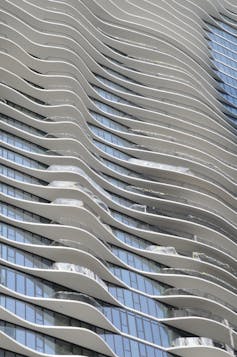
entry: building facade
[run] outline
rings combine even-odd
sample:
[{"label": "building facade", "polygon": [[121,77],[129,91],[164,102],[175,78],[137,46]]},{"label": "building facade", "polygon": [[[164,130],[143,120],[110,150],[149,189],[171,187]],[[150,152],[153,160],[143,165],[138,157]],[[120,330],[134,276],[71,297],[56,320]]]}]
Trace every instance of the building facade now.
[{"label": "building facade", "polygon": [[1,137],[0,288],[0,357],[37,357],[54,355],[100,357],[225,357],[237,355],[237,285],[236,204],[237,152],[236,139],[237,103],[237,7],[234,0],[2,0],[0,4]]}]

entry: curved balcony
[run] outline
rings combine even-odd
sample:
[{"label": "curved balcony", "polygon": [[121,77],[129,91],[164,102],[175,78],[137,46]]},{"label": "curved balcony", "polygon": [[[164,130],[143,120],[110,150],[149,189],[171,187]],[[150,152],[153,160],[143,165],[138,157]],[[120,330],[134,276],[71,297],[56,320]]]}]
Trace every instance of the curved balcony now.
[{"label": "curved balcony", "polygon": [[215,321],[221,323],[225,324],[226,323],[224,318],[216,314],[214,314],[211,312],[203,309],[191,308],[178,308],[180,309],[171,308],[169,311],[169,316],[170,318],[189,317],[200,317],[210,319]]},{"label": "curved balcony", "polygon": [[176,347],[194,347],[198,346],[207,347],[214,347],[225,350],[225,351],[234,356],[234,350],[227,345],[220,343],[217,342],[209,338],[203,337],[188,337],[180,338],[180,337],[173,341],[173,346]]},{"label": "curved balcony", "polygon": [[80,208],[84,208],[89,211],[95,216],[99,219],[100,217],[97,212],[93,209],[87,204],[82,200],[78,199],[66,198],[56,198],[55,200],[51,202],[51,204],[60,205],[70,206],[74,206]]},{"label": "curved balcony", "polygon": [[151,246],[146,247],[146,250],[150,251],[154,253],[164,254],[171,255],[176,255],[178,254],[175,248],[173,247],[169,247],[153,245],[149,245]]},{"label": "curved balcony", "polygon": [[211,294],[207,293],[204,292],[198,289],[193,288],[193,289],[188,288],[190,289],[171,288],[167,288],[169,289],[165,289],[162,294],[164,296],[177,296],[181,295],[185,296],[195,297],[197,296],[209,299],[221,304],[231,310],[235,311],[235,308],[231,305],[219,298]]},{"label": "curved balcony", "polygon": [[102,309],[102,305],[98,303],[98,301],[88,295],[81,293],[72,292],[66,291],[56,291],[52,296],[52,298],[68,300],[71,300],[83,302],[91,305],[95,307],[100,310]]},{"label": "curved balcony", "polygon": [[[81,168],[77,166],[69,165],[58,165],[52,164],[54,165],[50,165],[47,169],[47,171],[58,172],[69,172],[77,174],[81,176],[85,179],[100,192],[104,195],[108,196],[108,193],[99,185]],[[74,189],[78,184],[81,187],[80,183],[76,182]],[[60,184],[58,183],[63,181],[56,181],[56,184]],[[52,182],[54,182],[53,185],[55,184],[55,181]]]},{"label": "curved balcony", "polygon": [[193,258],[196,259],[200,260],[200,261],[209,263],[221,268],[227,271],[236,276],[237,276],[237,271],[234,269],[228,264],[224,263],[221,261],[216,259],[209,256],[204,253],[197,252],[193,252]]},{"label": "curved balcony", "polygon": [[89,269],[85,267],[78,265],[62,262],[57,262],[52,265],[52,269],[56,270],[60,270],[74,272],[82,274],[96,281],[107,291],[108,291],[108,287],[106,284],[99,276]]},{"label": "curved balcony", "polygon": [[[89,189],[78,182],[70,181],[53,181],[47,186],[49,187],[53,187],[78,189],[83,192],[90,196],[91,199],[95,202],[103,209],[109,213],[110,213],[110,211],[107,205],[97,196],[90,190]],[[103,190],[102,188],[100,191]]]},{"label": "curved balcony", "polygon": [[[33,194],[43,191],[52,204],[31,203],[2,194],[7,204],[0,206],[4,220],[32,232],[7,232],[1,240],[9,239],[9,248],[2,245],[1,292],[19,298],[18,308],[4,313],[0,322],[1,345],[7,349],[6,337],[12,339],[9,350],[31,356],[66,354],[72,355],[138,357],[171,357],[171,352],[182,357],[235,355],[231,347],[218,343],[229,326],[213,322],[223,322],[219,313],[233,324],[236,310],[218,297],[235,305],[235,238],[236,144],[236,121],[237,89],[234,71],[236,66],[236,0],[202,0],[170,1],[82,0],[55,1],[45,0],[6,0],[0,4],[1,36],[1,112],[19,122],[4,118],[2,154],[4,165],[13,169],[3,178],[17,187],[14,170],[45,180],[44,187],[33,181],[21,181],[21,187]],[[92,329],[69,325],[58,315],[58,323],[40,327],[32,320],[38,318],[31,307],[22,314],[22,303],[24,299],[36,306],[48,306],[48,315],[57,310],[85,322],[90,320]],[[207,19],[212,23],[210,41],[222,45],[223,50],[207,44],[204,39]],[[93,351],[66,344],[66,340],[84,344]],[[97,335],[92,333],[100,315],[102,321]],[[187,290],[168,288],[168,282],[172,286],[189,286]],[[225,14],[233,18],[231,28],[221,22],[230,22]],[[223,342],[236,340],[236,331]],[[49,340],[53,333],[63,340]],[[111,196],[124,197],[124,204]],[[169,302],[182,307],[170,309]],[[205,301],[211,312],[203,310]],[[204,319],[185,318],[198,315]],[[198,332],[211,338],[200,337]],[[54,194],[62,192],[56,200]],[[65,178],[73,181],[56,181]],[[196,270],[206,270],[209,275]],[[179,252],[188,255],[184,259]]]},{"label": "curved balcony", "polygon": [[236,259],[235,256],[235,252],[231,251],[232,250],[226,249],[226,247],[224,245],[219,243],[220,242],[213,241],[213,242],[209,240],[205,237],[195,236],[195,240],[198,242],[209,245],[210,246],[226,254],[231,256],[232,257]]},{"label": "curved balcony", "polygon": [[[64,239],[60,239],[57,241],[53,241],[51,242],[51,246],[63,246],[73,248],[79,250],[84,251],[90,254],[94,257],[95,257],[100,261],[101,261],[103,265],[107,267],[109,266],[108,264],[103,258],[99,257],[93,249],[89,248],[84,244],[80,242],[72,241],[74,240]],[[106,247],[107,248],[111,251],[111,250],[110,246],[105,242],[102,242]]]},{"label": "curved balcony", "polygon": [[203,272],[199,272],[194,270],[188,269],[184,269],[168,268],[164,268],[160,270],[162,271],[161,272],[165,274],[166,274],[187,275],[203,279],[208,280],[229,290],[232,292],[236,293],[237,292],[237,288],[227,283],[223,280],[210,274],[205,273]]}]

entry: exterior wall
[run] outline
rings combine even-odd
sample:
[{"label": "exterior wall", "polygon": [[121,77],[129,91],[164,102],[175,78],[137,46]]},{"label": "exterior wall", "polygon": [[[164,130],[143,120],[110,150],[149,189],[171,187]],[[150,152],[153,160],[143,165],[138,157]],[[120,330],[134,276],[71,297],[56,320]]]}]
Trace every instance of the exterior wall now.
[{"label": "exterior wall", "polygon": [[5,0],[0,3],[0,92],[1,130],[0,181],[0,357],[12,357],[53,355],[101,357],[214,357],[234,356],[237,350],[236,211],[237,148],[236,142],[237,98],[237,9],[234,1],[186,0],[40,0]]}]

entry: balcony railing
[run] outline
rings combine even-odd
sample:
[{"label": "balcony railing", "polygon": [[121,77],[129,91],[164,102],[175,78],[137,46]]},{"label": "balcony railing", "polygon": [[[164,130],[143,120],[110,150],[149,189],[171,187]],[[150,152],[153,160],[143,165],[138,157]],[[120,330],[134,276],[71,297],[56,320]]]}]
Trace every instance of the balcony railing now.
[{"label": "balcony railing", "polygon": [[52,269],[59,270],[74,272],[76,272],[84,275],[94,280],[100,284],[104,289],[108,291],[108,288],[106,284],[99,276],[89,269],[85,267],[79,265],[71,264],[72,263],[57,262],[52,265]]},{"label": "balcony railing", "polygon": [[[99,260],[106,266],[108,267],[108,263],[102,258],[97,256],[96,252],[92,249],[87,247],[85,244],[71,240],[65,239],[60,239],[57,241],[52,241],[51,246],[59,246],[68,247],[80,250],[88,253],[95,257]],[[107,243],[106,247],[110,249],[108,250],[111,250],[110,246]],[[105,245],[106,244],[105,242],[101,242]]]},{"label": "balcony railing", "polygon": [[102,310],[102,307],[94,298],[82,293],[71,292],[65,291],[57,291],[52,297],[52,298],[68,300],[78,301],[89,304],[97,308]]},{"label": "balcony railing", "polygon": [[168,295],[166,296],[184,295],[189,296],[196,297],[196,296],[209,299],[221,304],[231,310],[236,311],[236,308],[219,298],[211,294],[207,293],[204,292],[198,289],[189,289],[191,288],[185,289],[173,288],[169,288],[165,290],[162,293],[163,296]]},{"label": "balcony railing", "polygon": [[169,316],[170,318],[187,317],[198,317],[210,319],[216,321],[216,322],[225,323],[224,318],[215,314],[214,314],[211,312],[206,310],[194,308],[187,308],[183,309],[179,308],[181,309],[170,309],[169,312]]},{"label": "balcony railing", "polygon": [[199,346],[208,347],[214,347],[222,349],[228,352],[229,354],[234,356],[234,351],[228,345],[217,342],[212,340],[212,339],[204,337],[179,337],[173,341],[173,346],[176,347],[195,347]]},{"label": "balcony railing", "polygon": [[208,280],[225,288],[235,293],[237,292],[237,290],[235,287],[221,279],[217,277],[210,274],[189,269],[185,269],[167,268],[163,268],[161,271],[161,272],[166,274],[187,275]]},{"label": "balcony railing", "polygon": [[151,245],[147,247],[146,250],[149,251],[156,253],[163,254],[172,255],[176,255],[178,254],[175,248],[174,247],[170,247],[166,246],[168,247],[153,245]]}]

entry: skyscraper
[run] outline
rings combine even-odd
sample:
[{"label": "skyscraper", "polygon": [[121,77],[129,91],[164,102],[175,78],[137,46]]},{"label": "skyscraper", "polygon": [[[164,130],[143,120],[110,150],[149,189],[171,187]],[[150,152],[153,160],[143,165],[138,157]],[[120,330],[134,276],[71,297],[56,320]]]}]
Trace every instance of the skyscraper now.
[{"label": "skyscraper", "polygon": [[0,357],[33,357],[55,355],[101,357],[224,357],[236,355],[237,335],[236,187],[237,49],[237,7],[234,0],[2,0],[0,4],[1,142],[0,306]]}]

